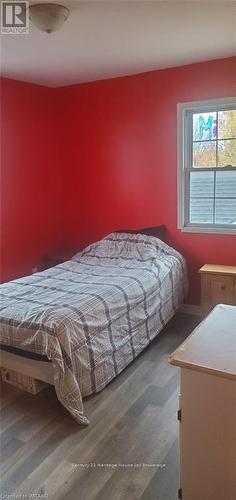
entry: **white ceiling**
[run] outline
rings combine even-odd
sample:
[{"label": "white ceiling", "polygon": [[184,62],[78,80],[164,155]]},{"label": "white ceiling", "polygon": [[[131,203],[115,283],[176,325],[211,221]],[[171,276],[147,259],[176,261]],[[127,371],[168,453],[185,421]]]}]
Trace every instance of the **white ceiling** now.
[{"label": "white ceiling", "polygon": [[107,78],[196,62],[236,55],[236,1],[167,1],[148,1],[144,0],[118,1],[68,1],[58,0],[58,2],[70,8],[70,16],[61,30],[50,35],[41,32],[31,25],[29,35],[1,35],[1,74],[8,77],[54,87],[87,81]]}]

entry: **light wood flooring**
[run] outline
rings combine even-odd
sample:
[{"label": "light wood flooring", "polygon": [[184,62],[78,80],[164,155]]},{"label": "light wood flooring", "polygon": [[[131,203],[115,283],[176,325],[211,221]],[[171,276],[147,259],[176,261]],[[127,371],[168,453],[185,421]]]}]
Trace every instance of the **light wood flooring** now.
[{"label": "light wood flooring", "polygon": [[170,322],[162,332],[142,354],[100,393],[87,399],[84,405],[86,414],[90,420],[89,427],[82,427],[77,424],[57,400],[53,386],[48,388],[35,397],[14,388],[7,384],[2,384],[1,413],[1,498],[34,498],[64,500],[176,500],[179,483],[178,456],[178,425],[176,414],[178,407],[179,383],[179,369],[168,365],[168,355],[180,344],[199,322],[199,318],[178,313]]}]

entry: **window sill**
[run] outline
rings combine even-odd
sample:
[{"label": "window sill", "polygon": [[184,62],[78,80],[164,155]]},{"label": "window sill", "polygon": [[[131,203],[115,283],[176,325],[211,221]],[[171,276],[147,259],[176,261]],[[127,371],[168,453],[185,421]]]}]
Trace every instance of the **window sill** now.
[{"label": "window sill", "polygon": [[228,235],[235,235],[236,237],[236,226],[235,224],[235,228],[223,227],[213,227],[193,226],[185,226],[177,228],[180,229],[182,233],[183,232],[192,233],[202,233]]}]

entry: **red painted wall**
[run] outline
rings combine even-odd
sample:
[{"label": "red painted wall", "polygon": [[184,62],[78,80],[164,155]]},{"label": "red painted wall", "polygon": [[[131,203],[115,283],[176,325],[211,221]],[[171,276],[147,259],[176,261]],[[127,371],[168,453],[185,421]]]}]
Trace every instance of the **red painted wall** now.
[{"label": "red painted wall", "polygon": [[61,154],[58,148],[60,129],[57,125],[57,114],[56,97],[52,89],[6,79],[1,79],[1,86],[1,244],[1,280],[5,281],[13,278],[31,273],[33,267],[41,267],[43,256],[64,244],[64,213],[62,199],[62,190],[67,178],[60,158]]},{"label": "red painted wall", "polygon": [[236,57],[230,58],[181,67],[64,88],[59,91],[62,100],[67,103],[66,118],[68,137],[68,160],[72,170],[73,184],[70,193],[70,220],[67,221],[70,243],[74,244],[81,239],[84,244],[94,240],[119,227],[140,227],[146,225],[165,223],[168,229],[169,242],[183,253],[187,260],[190,279],[189,303],[198,303],[200,296],[200,284],[198,269],[203,263],[236,264],[236,236],[223,235],[189,234],[177,231],[176,169],[176,107],[178,102],[230,96],[235,95],[236,67]]},{"label": "red painted wall", "polygon": [[236,265],[236,240],[234,236],[194,234],[181,233],[176,227],[176,106],[179,102],[235,95],[236,57],[225,59],[126,77],[56,89],[52,89],[3,79],[2,92],[3,109],[1,118],[3,143],[2,152],[2,233],[4,237],[2,256],[3,280],[30,273],[33,266],[41,266],[43,255],[61,248],[84,245],[119,227],[135,227],[165,223],[168,229],[168,241],[186,256],[190,279],[189,303],[198,303],[200,295],[198,269],[204,262]]}]

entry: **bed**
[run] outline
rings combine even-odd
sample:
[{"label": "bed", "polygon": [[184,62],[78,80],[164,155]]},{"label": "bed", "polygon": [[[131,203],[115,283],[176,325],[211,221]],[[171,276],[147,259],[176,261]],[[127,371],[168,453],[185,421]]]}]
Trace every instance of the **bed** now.
[{"label": "bed", "polygon": [[47,270],[1,285],[0,332],[0,342],[3,356],[16,356],[20,359],[26,355],[23,363],[24,367],[34,355],[42,358],[34,361],[43,363],[42,370],[48,366],[50,382],[54,384],[58,398],[79,424],[88,424],[88,420],[83,411],[83,398],[101,390],[129,364],[148,345],[180,307],[186,294],[187,280],[185,260],[179,253],[157,237],[138,233],[117,232],[109,235],[74,256],[71,260]]}]

